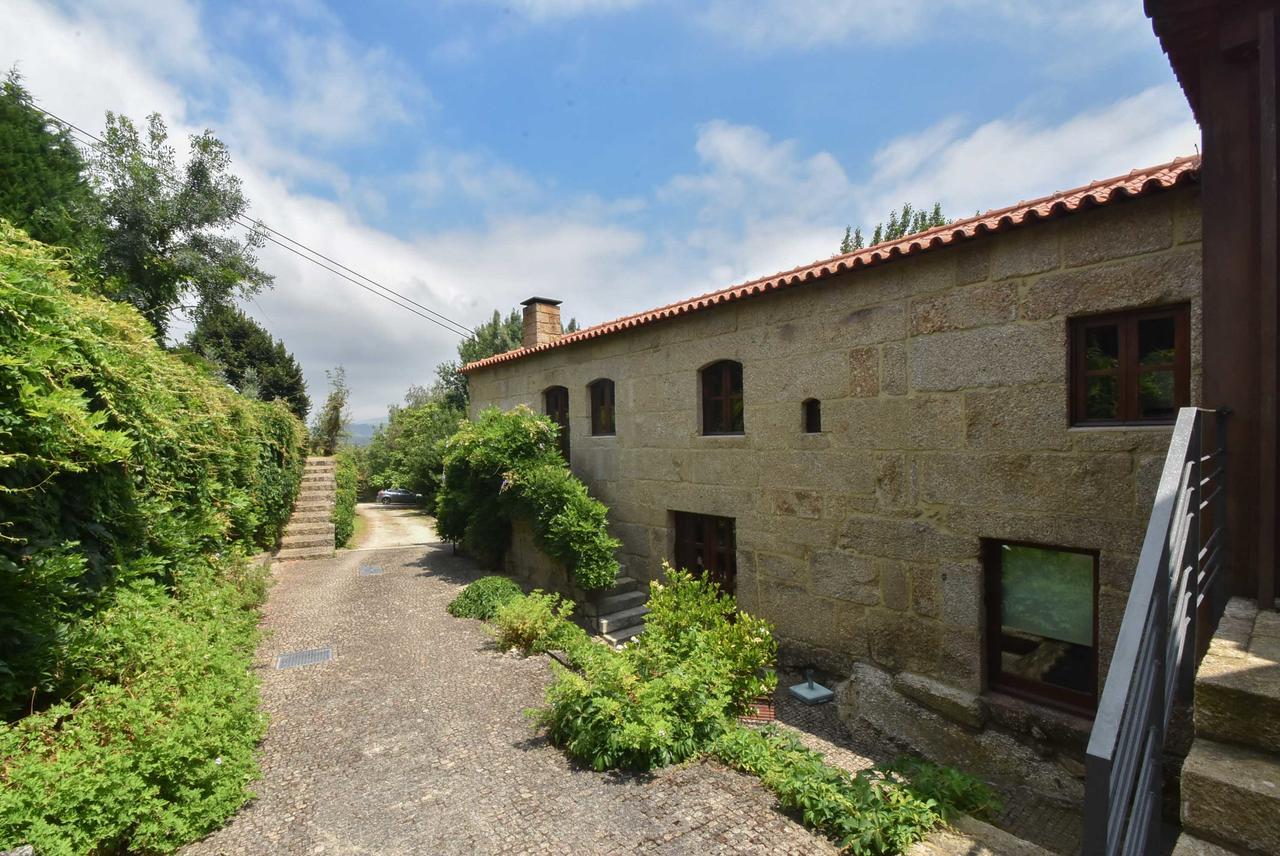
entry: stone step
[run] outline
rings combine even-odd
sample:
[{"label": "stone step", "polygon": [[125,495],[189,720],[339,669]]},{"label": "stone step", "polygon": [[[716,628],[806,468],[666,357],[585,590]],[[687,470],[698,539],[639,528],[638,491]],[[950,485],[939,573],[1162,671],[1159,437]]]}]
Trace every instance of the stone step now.
[{"label": "stone step", "polygon": [[320,511],[331,512],[334,506],[334,502],[321,500],[309,499],[300,501],[295,504],[294,513],[308,511]]},{"label": "stone step", "polygon": [[630,576],[620,576],[616,578],[614,586],[605,593],[603,597],[608,597],[640,590],[647,592],[647,585],[643,587],[638,580]]},{"label": "stone step", "polygon": [[322,489],[308,489],[304,487],[299,493],[299,499],[317,499],[321,500],[334,498],[336,492],[332,488]]},{"label": "stone step", "polygon": [[1197,737],[1182,768],[1181,789],[1183,827],[1192,835],[1261,853],[1280,853],[1280,756],[1240,746],[1235,746]]},{"label": "stone step", "polygon": [[621,593],[612,593],[602,596],[595,602],[586,602],[581,605],[582,613],[589,617],[609,614],[645,604],[647,600],[647,593],[639,591],[630,591]]},{"label": "stone step", "polygon": [[1235,856],[1237,855],[1215,844],[1203,840],[1184,832],[1179,836],[1172,852],[1171,856]]},{"label": "stone step", "polygon": [[1280,752],[1280,620],[1275,612],[1253,610],[1252,604],[1241,604],[1238,599],[1232,599],[1197,673],[1194,712],[1196,736],[1216,741],[1242,745],[1270,752]]},{"label": "stone step", "polygon": [[303,487],[319,485],[335,485],[335,480],[331,475],[323,474],[304,474],[301,479],[301,484]]},{"label": "stone step", "polygon": [[600,616],[595,620],[600,634],[608,634],[643,623],[645,614],[649,612],[648,606],[641,605]]},{"label": "stone step", "polygon": [[327,547],[310,547],[282,548],[273,556],[277,560],[295,560],[325,558],[332,558],[335,554],[335,550],[331,542]]},{"label": "stone step", "polygon": [[632,639],[644,631],[644,624],[640,623],[620,630],[601,634],[602,638],[612,645],[619,645]]},{"label": "stone step", "polygon": [[281,547],[286,548],[334,546],[334,534],[330,533],[313,533],[286,535],[281,539]]},{"label": "stone step", "polygon": [[299,521],[294,515],[284,529],[284,535],[325,534],[332,536],[335,530],[335,526],[327,517],[320,521]]},{"label": "stone step", "polygon": [[331,510],[327,509],[319,509],[315,510],[295,510],[290,520],[290,525],[295,523],[302,524],[314,524],[327,523],[332,527],[331,516]]}]

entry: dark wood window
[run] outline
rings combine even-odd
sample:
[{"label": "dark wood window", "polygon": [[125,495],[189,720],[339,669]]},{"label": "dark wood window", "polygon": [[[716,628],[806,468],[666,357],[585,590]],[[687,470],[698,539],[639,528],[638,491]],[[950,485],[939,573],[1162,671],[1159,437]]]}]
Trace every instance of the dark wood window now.
[{"label": "dark wood window", "polygon": [[1090,715],[1096,707],[1098,660],[1097,610],[1098,560],[1096,552],[1003,541],[984,541],[986,585],[988,684],[994,689]]},{"label": "dark wood window", "polygon": [[736,575],[736,548],[735,521],[731,518],[683,512],[673,512],[676,532],[675,553],[675,566],[708,578],[719,586],[726,593],[733,594]]},{"label": "dark wood window", "polygon": [[821,404],[820,400],[811,398],[803,401],[803,413],[804,429],[805,433],[821,433]]},{"label": "dark wood window", "polygon": [[703,434],[740,434],[744,432],[743,406],[743,369],[741,364],[735,361],[725,360],[712,364],[701,371],[703,423]]},{"label": "dark wood window", "polygon": [[596,436],[605,435],[612,435],[616,434],[615,417],[615,386],[613,381],[608,379],[600,379],[589,385],[591,409],[591,433]]},{"label": "dark wood window", "polygon": [[544,391],[544,403],[546,415],[559,427],[558,438],[558,444],[562,455],[566,462],[570,461],[569,399],[568,390],[562,386],[554,386]]},{"label": "dark wood window", "polygon": [[1076,425],[1140,424],[1173,423],[1178,408],[1189,405],[1190,345],[1189,306],[1178,306],[1072,319],[1072,423]]}]

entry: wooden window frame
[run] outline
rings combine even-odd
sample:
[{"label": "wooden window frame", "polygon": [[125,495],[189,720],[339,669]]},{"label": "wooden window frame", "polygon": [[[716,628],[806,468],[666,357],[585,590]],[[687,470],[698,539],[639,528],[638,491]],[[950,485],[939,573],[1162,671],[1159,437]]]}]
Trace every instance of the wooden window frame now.
[{"label": "wooden window frame", "polygon": [[803,431],[807,434],[822,434],[821,415],[821,401],[816,398],[808,398],[802,404]]},{"label": "wooden window frame", "polygon": [[[707,436],[736,436],[745,434],[744,370],[741,362],[725,358],[707,366],[699,371],[702,435]],[[707,378],[713,373],[719,373],[721,395],[711,395],[708,390]],[[717,414],[724,428],[712,428],[712,420]],[[733,419],[735,401],[738,405],[739,422],[735,424]],[[735,369],[737,377],[737,389],[733,384]]]},{"label": "wooden window frame", "polygon": [[[1099,622],[1100,554],[1095,550],[1007,539],[982,539],[982,557],[984,572],[984,601],[985,611],[984,646],[987,688],[999,692],[1089,718],[1095,715],[1099,693]],[[1090,556],[1093,562],[1093,626],[1091,675],[1092,687],[1090,692],[1084,693],[1019,676],[1004,673],[1001,666],[1002,608],[1003,604],[1001,548],[1005,545],[1018,546]]]},{"label": "wooden window frame", "polygon": [[605,378],[600,378],[588,385],[589,397],[591,432],[592,436],[616,436],[615,384],[613,380]]},{"label": "wooden window frame", "polygon": [[736,522],[734,518],[690,512],[673,511],[674,547],[672,559],[675,566],[699,574],[699,568],[688,561],[689,556],[702,548],[705,555],[712,560],[710,564],[701,566],[702,573],[718,585],[724,593],[733,594],[736,583]]},{"label": "wooden window frame", "polygon": [[[1169,425],[1176,421],[1176,413],[1170,417],[1140,418],[1138,408],[1139,377],[1143,372],[1172,370],[1174,374],[1174,409],[1190,405],[1190,304],[1182,304],[1070,318],[1070,398],[1071,426],[1076,427]],[[1161,318],[1174,318],[1175,327],[1173,363],[1142,368],[1138,361],[1138,326],[1141,322]],[[1119,365],[1116,369],[1090,370],[1086,366],[1087,350],[1085,344],[1088,329],[1112,325],[1118,328]],[[1087,378],[1105,375],[1116,376],[1119,396],[1119,417],[1114,419],[1087,418]]]},{"label": "wooden window frame", "polygon": [[568,388],[561,386],[553,386],[543,390],[544,413],[556,424],[561,428],[558,434],[558,447],[567,464],[570,460],[570,447],[569,406],[570,400]]}]

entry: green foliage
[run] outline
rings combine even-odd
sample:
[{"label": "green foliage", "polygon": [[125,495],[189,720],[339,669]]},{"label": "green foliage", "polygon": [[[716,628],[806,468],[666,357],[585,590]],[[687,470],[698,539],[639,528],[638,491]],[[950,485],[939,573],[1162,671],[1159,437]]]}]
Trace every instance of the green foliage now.
[{"label": "green foliage", "polygon": [[131,309],[88,294],[75,284],[52,252],[0,220],[0,522],[0,703],[8,716],[55,701],[83,684],[70,629],[108,604],[113,590],[147,578],[172,587],[183,562],[237,545],[248,551],[276,544],[302,476],[302,425],[283,405],[246,400],[194,363],[158,349],[147,324]]},{"label": "green foliage", "polygon": [[262,400],[284,399],[298,419],[305,419],[311,406],[300,365],[280,340],[273,338],[267,330],[235,307],[215,305],[201,312],[185,346],[219,366],[229,383],[243,393]]},{"label": "green foliage", "polygon": [[921,799],[935,802],[944,818],[950,820],[960,813],[990,820],[1002,812],[1003,806],[999,796],[985,783],[959,770],[939,765],[911,756],[903,756],[880,768],[887,773],[891,773],[904,782],[904,786]]},{"label": "green foliage", "polygon": [[358,483],[358,469],[356,455],[348,448],[342,448],[335,457],[335,502],[331,518],[335,526],[335,544],[339,547],[345,547],[354,532],[355,524]]},{"label": "green foliage", "polygon": [[605,505],[590,497],[584,485],[570,473],[556,446],[556,428],[549,420],[522,406],[505,412],[492,407],[483,411],[475,421],[467,422],[446,442],[444,460],[445,483],[437,498],[437,522],[440,535],[486,557],[499,557],[509,546],[511,521],[518,516],[530,520],[538,546],[564,564],[578,585],[585,589],[607,588],[615,581],[619,565],[614,555],[618,542],[608,535]]},{"label": "green foliage", "polygon": [[618,652],[596,646],[570,631],[544,645],[566,651],[581,674],[560,670],[547,695],[548,708],[536,713],[554,743],[599,770],[618,768],[645,770],[680,762],[708,749],[757,696],[771,691],[777,681],[770,668],[777,650],[767,622],[736,610],[732,599],[711,584],[666,567],[667,583],[652,585],[645,633]]},{"label": "green foliage", "polygon": [[[905,203],[900,210],[892,210],[889,215],[887,225],[883,222],[877,225],[870,242],[871,247],[883,242],[891,241],[936,227],[946,225],[950,222],[943,213],[940,202],[936,202],[931,210],[917,209],[909,203]],[[861,228],[853,229],[847,227],[840,245],[840,254],[846,254],[864,248],[864,243]]]},{"label": "green foliage", "polygon": [[41,241],[66,247],[89,248],[96,240],[95,225],[99,218],[97,200],[87,178],[87,166],[69,131],[56,125],[35,107],[17,72],[12,69],[0,86],[0,215]]},{"label": "green foliage", "polygon": [[434,504],[439,490],[443,469],[444,441],[457,431],[459,422],[465,418],[464,412],[433,396],[418,386],[406,393],[406,406],[390,408],[388,423],[376,430],[367,449],[370,489],[400,487],[422,494],[427,504]]},{"label": "green foliage", "polygon": [[201,559],[185,560],[174,568],[175,584],[171,590],[154,579],[140,578],[109,593],[98,613],[70,629],[77,671],[90,685],[55,705],[0,730],[0,849],[31,842],[41,855],[119,852],[168,852],[213,830],[250,798],[246,786],[259,776],[254,751],[265,730],[265,717],[257,711],[258,684],[249,666],[257,638],[255,609],[264,592],[265,570],[235,557],[212,563]]},{"label": "green foliage", "polygon": [[327,456],[334,455],[340,442],[346,434],[351,419],[347,407],[349,396],[349,388],[346,384],[344,367],[338,366],[332,371],[326,370],[326,377],[330,384],[330,391],[323,407],[314,417],[310,430],[310,441],[313,452]]},{"label": "green foliage", "polygon": [[902,853],[942,822],[944,814],[937,802],[919,796],[897,778],[877,769],[853,774],[825,763],[819,754],[802,746],[795,737],[770,726],[758,731],[736,726],[726,730],[711,748],[712,754],[729,766],[758,776],[766,787],[775,792],[782,807],[798,816],[805,824],[826,834],[848,853],[876,855]]},{"label": "green foliage", "polygon": [[516,583],[506,577],[496,576],[485,576],[471,583],[447,606],[447,611],[455,617],[491,620],[500,606],[522,596],[522,590]]},{"label": "green foliage", "polygon": [[226,146],[209,131],[190,137],[188,152],[180,165],[163,120],[157,113],[148,117],[144,134],[127,117],[107,113],[103,147],[94,151],[92,174],[104,216],[100,265],[102,274],[112,282],[115,295],[135,306],[153,325],[159,338],[166,333],[171,313],[183,307],[200,311],[230,301],[233,296],[249,297],[271,284],[273,278],[257,266],[256,251],[265,241],[258,231],[239,239],[237,221],[249,208],[240,179],[230,172],[231,156]]},{"label": "green foliage", "polygon": [[493,617],[496,630],[496,643],[501,650],[518,650],[526,656],[559,648],[559,637],[564,628],[570,625],[569,621],[574,605],[572,601],[562,600],[559,595],[546,593],[539,589],[528,594],[513,598],[498,606]]},{"label": "green foliage", "polygon": [[461,341],[458,346],[458,362],[447,361],[437,366],[436,394],[448,408],[465,412],[469,403],[469,393],[466,378],[458,371],[462,365],[521,347],[523,335],[523,319],[521,311],[513,309],[505,318],[496,309],[490,320],[474,327],[474,335]]}]

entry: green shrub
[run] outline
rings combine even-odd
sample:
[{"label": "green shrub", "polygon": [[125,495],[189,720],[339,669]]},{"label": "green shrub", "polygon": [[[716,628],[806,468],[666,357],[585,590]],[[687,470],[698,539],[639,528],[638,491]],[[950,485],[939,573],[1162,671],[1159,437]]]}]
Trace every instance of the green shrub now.
[{"label": "green shrub", "polygon": [[53,252],[0,222],[0,693],[6,724],[0,724],[0,849],[29,841],[42,853],[167,851],[212,829],[249,797],[245,785],[257,775],[253,749],[263,730],[251,666],[257,605],[266,587],[262,571],[245,568],[241,555],[276,544],[300,484],[304,450],[304,428],[281,401],[268,404],[238,395],[194,356],[167,353],[154,344],[152,328],[130,307],[101,299],[72,281]]},{"label": "green shrub", "polygon": [[113,591],[102,611],[75,627],[73,648],[84,661],[78,671],[95,681],[87,690],[0,730],[0,849],[31,842],[40,854],[80,854],[92,852],[168,852],[213,830],[250,797],[246,786],[259,776],[254,751],[265,730],[265,717],[258,712],[258,683],[249,667],[257,635],[255,606],[262,594],[264,570],[236,558],[214,564],[197,562],[176,567],[177,593],[145,577]]},{"label": "green shrub", "polygon": [[356,512],[356,505],[359,475],[356,454],[353,449],[343,448],[335,455],[335,502],[331,517],[335,527],[335,545],[339,547],[346,546],[354,532]]},{"label": "green shrub", "polygon": [[454,617],[492,620],[498,607],[522,595],[521,587],[508,578],[499,576],[485,576],[467,585],[445,609]]},{"label": "green shrub", "polygon": [[1003,809],[1002,803],[997,794],[985,783],[957,769],[938,765],[912,756],[903,756],[881,768],[884,772],[895,774],[903,780],[908,789],[922,799],[933,800],[947,820],[958,814],[967,814],[975,817],[990,819],[998,815]]},{"label": "green shrub", "polygon": [[517,649],[526,656],[560,648],[562,639],[566,638],[568,627],[573,627],[569,619],[574,607],[573,601],[561,600],[559,595],[536,590],[526,595],[514,598],[497,607],[494,616],[496,643],[501,650]]},{"label": "green shrub", "polygon": [[547,419],[522,406],[505,412],[492,407],[483,411],[475,421],[466,423],[445,443],[444,484],[437,496],[437,524],[441,535],[486,558],[497,558],[509,548],[511,521],[518,516],[530,520],[538,546],[565,566],[577,584],[584,589],[608,588],[615,581],[619,567],[614,553],[619,543],[608,534],[606,506],[590,496],[585,486],[570,473],[556,446],[556,427]]},{"label": "green shrub", "polygon": [[548,707],[535,715],[548,728],[550,739],[573,756],[601,770],[615,768],[646,770],[682,761],[706,750],[758,695],[771,691],[777,680],[769,668],[777,651],[768,623],[745,613],[737,613],[732,598],[720,593],[714,585],[666,567],[667,583],[652,585],[645,633],[620,651],[589,650],[571,636],[558,644],[571,650],[570,658],[582,674],[560,669],[547,694]]}]

